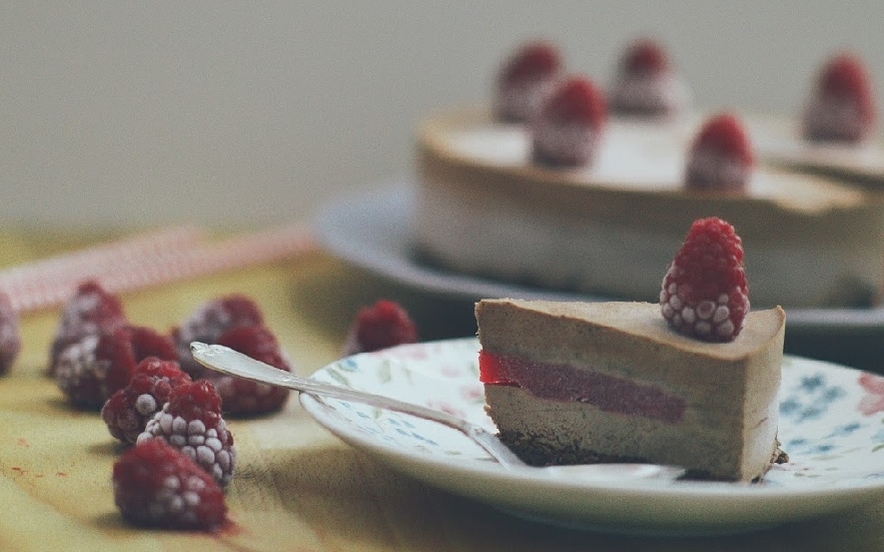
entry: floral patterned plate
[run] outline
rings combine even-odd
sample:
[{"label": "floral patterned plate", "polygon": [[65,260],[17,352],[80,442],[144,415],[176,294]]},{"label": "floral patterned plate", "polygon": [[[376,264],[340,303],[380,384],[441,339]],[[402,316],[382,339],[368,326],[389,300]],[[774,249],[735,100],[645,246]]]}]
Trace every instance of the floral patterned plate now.
[{"label": "floral patterned plate", "polygon": [[[884,377],[832,364],[796,357],[785,357],[781,392],[779,438],[791,461],[774,467],[760,484],[621,478],[575,481],[551,479],[529,473],[511,473],[496,463],[480,448],[458,432],[432,422],[345,401],[301,396],[301,403],[312,417],[346,442],[367,451],[397,469],[431,485],[484,502],[524,518],[571,527],[616,532],[651,534],[707,534],[749,531],[844,510],[884,496]],[[314,373],[314,379],[411,401],[458,415],[493,431],[494,425],[484,412],[483,386],[478,382],[477,339],[469,338],[401,346],[342,359]]]}]

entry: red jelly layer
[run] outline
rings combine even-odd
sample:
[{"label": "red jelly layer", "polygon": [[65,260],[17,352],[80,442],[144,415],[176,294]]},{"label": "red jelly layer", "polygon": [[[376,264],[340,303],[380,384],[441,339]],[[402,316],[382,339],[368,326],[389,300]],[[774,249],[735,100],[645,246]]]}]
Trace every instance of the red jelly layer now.
[{"label": "red jelly layer", "polygon": [[668,423],[676,423],[681,420],[686,409],[686,403],[682,398],[668,394],[658,387],[636,383],[628,379],[575,368],[565,364],[538,363],[521,357],[492,354],[483,350],[479,354],[480,381],[485,384],[506,385],[516,385],[540,398],[572,402],[581,402],[593,405],[603,411],[631,416],[636,415],[659,420]]}]

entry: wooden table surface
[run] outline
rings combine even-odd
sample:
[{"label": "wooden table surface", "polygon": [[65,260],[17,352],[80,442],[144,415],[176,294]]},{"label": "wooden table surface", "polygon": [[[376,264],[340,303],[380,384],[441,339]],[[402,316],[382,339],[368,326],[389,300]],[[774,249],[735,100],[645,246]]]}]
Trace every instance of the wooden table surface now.
[{"label": "wooden table surface", "polygon": [[[0,550],[197,550],[227,550],[487,552],[509,551],[585,551],[884,550],[884,503],[875,503],[827,517],[744,535],[702,538],[659,538],[619,536],[556,528],[524,521],[485,505],[425,485],[340,442],[306,415],[293,395],[283,412],[266,418],[230,421],[239,454],[238,471],[226,494],[234,526],[213,534],[136,529],[123,522],[114,505],[110,478],[112,465],[121,450],[108,433],[97,413],[72,410],[52,381],[43,376],[49,345],[58,315],[56,310],[23,317],[24,349],[14,368],[0,381]],[[352,315],[360,306],[386,296],[402,302],[416,318],[424,339],[466,336],[475,331],[470,305],[426,296],[418,291],[402,289],[318,252],[287,262],[231,272],[122,296],[130,321],[162,329],[169,328],[206,300],[234,291],[249,294],[258,302],[300,374],[307,375],[336,358]],[[40,256],[68,244],[56,240],[1,236],[6,264]]]}]

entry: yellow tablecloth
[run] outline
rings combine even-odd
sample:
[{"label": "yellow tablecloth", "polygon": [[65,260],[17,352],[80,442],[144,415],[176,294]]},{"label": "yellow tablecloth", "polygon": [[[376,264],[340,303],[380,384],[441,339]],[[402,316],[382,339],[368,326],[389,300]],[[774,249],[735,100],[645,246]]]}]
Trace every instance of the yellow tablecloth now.
[{"label": "yellow tablecloth", "polygon": [[[200,546],[207,550],[382,551],[510,551],[803,550],[884,550],[884,504],[874,504],[826,518],[747,535],[698,539],[613,536],[555,528],[523,521],[484,505],[424,485],[341,443],[307,417],[293,395],[283,413],[262,419],[229,421],[239,453],[238,471],[226,495],[234,527],[215,534],[143,530],[125,524],[114,507],[110,479],[111,467],[121,448],[112,440],[97,413],[73,410],[43,371],[58,312],[48,311],[23,318],[24,349],[18,362],[0,384],[0,550],[194,550]],[[349,322],[358,307],[385,296],[401,301],[415,314],[426,340],[468,334],[472,329],[467,307],[399,288],[322,254],[310,254],[298,259],[123,295],[127,313],[132,322],[167,329],[206,300],[233,291],[248,293],[261,305],[268,323],[294,361],[296,371],[306,376],[336,358]],[[57,237],[0,236],[5,265],[75,244]]]}]

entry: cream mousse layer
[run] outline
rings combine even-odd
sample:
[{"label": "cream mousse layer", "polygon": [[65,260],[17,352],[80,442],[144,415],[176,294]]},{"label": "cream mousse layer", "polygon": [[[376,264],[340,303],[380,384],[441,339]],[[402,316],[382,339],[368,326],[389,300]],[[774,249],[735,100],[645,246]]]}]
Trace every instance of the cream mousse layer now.
[{"label": "cream mousse layer", "polygon": [[868,305],[884,284],[884,261],[881,254],[884,235],[884,200],[882,196],[820,177],[757,168],[745,194],[687,191],[681,186],[686,150],[697,121],[666,124],[611,120],[594,163],[588,168],[568,169],[541,167],[530,162],[529,138],[523,126],[494,123],[484,110],[463,110],[428,118],[420,127],[418,140],[416,208],[412,225],[417,249],[425,259],[455,271],[510,281],[627,299],[657,301],[663,275],[694,219],[716,215],[733,224],[743,239],[746,269],[755,306],[831,307]]},{"label": "cream mousse layer", "polygon": [[[733,343],[706,343],[679,335],[668,327],[657,304],[624,302],[585,303],[507,300],[482,300],[475,306],[482,354],[499,359],[514,359],[539,371],[527,386],[514,381],[485,384],[486,409],[497,426],[502,440],[526,461],[535,464],[555,464],[600,461],[631,461],[678,465],[686,468],[692,477],[749,481],[766,473],[777,453],[778,398],[786,314],[781,308],[749,312],[742,332]],[[601,382],[608,387],[604,397],[587,389],[586,382]],[[617,395],[623,395],[622,404],[617,405]]]}]

